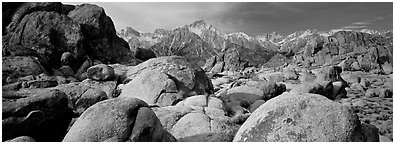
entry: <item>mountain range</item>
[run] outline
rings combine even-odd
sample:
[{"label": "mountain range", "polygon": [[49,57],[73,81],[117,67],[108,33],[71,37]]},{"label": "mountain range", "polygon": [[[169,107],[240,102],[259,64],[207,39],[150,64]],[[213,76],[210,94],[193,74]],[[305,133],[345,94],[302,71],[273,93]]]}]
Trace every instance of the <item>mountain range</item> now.
[{"label": "mountain range", "polygon": [[[384,64],[385,62],[392,63],[392,38],[393,34],[392,31],[379,31],[364,29],[359,31],[343,29],[336,29],[328,31],[307,30],[297,31],[287,36],[283,36],[275,32],[259,35],[253,37],[241,32],[226,34],[214,26],[209,24],[202,20],[200,20],[188,25],[184,25],[170,30],[157,29],[151,33],[146,33],[137,31],[130,27],[118,31],[117,35],[127,41],[132,52],[135,52],[137,48],[140,48],[152,50],[156,56],[177,55],[184,56],[193,62],[209,70],[217,65],[217,71],[232,70],[239,70],[251,66],[259,67],[264,65],[271,67],[283,66],[283,62],[275,65],[276,61],[270,59],[281,57],[288,62],[309,66],[316,65],[314,66],[324,65],[327,60],[336,57],[340,57],[341,61],[345,59],[347,54],[354,51],[363,51],[362,53],[368,52],[373,47],[378,48],[380,52],[384,52],[391,51],[387,53],[376,53],[376,55],[382,59],[381,62],[373,62]],[[266,63],[271,60],[273,63]]]}]

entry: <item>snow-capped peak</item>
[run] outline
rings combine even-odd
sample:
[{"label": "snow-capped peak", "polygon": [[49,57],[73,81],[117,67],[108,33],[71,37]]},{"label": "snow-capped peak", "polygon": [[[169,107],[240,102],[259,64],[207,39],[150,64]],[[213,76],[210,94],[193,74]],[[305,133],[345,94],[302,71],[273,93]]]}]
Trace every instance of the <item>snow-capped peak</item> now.
[{"label": "snow-capped peak", "polygon": [[201,37],[203,36],[203,32],[211,31],[210,32],[210,33],[214,33],[219,36],[225,39],[229,38],[228,37],[225,33],[222,32],[218,29],[202,20],[199,20],[194,22],[188,26],[188,30],[196,34]]},{"label": "snow-capped peak", "polygon": [[227,35],[230,36],[240,38],[244,38],[250,41],[251,39],[251,37],[246,34],[242,32],[238,32],[234,33],[231,33]]},{"label": "snow-capped peak", "polygon": [[197,27],[206,26],[207,25],[205,21],[203,20],[200,20],[196,21],[191,24],[190,23],[190,27]]}]

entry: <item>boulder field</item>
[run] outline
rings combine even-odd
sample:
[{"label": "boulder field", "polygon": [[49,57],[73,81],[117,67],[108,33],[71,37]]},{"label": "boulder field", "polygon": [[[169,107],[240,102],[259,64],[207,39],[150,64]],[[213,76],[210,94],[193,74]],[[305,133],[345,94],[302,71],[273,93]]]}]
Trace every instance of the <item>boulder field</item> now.
[{"label": "boulder field", "polygon": [[[105,12],[103,8],[92,4],[68,5],[57,2],[39,2],[17,3],[3,3],[2,92],[2,142],[9,142],[391,142],[393,138],[393,87],[392,64],[392,34],[369,34],[361,32],[339,31],[323,36],[314,31],[299,32],[285,38],[273,33],[264,37],[250,37],[243,33],[226,34],[201,20],[175,29],[171,31],[158,29],[151,33],[141,33],[129,28],[116,33],[113,21]],[[340,88],[345,95],[338,99],[332,99],[328,95],[334,93],[333,66],[339,67],[342,71],[336,74],[348,85]]]}]

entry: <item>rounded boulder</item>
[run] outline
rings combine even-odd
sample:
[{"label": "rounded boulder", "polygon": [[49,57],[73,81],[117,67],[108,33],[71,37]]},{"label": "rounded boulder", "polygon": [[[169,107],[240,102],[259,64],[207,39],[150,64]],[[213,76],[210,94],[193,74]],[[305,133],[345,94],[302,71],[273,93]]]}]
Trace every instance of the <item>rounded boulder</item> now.
[{"label": "rounded boulder", "polygon": [[114,79],[115,75],[114,69],[111,67],[107,65],[103,64],[99,64],[91,67],[87,70],[87,74],[88,78],[99,81],[103,81],[110,80]]},{"label": "rounded boulder", "polygon": [[318,141],[322,142],[341,141],[362,141],[361,125],[357,115],[353,111],[351,108],[332,101],[323,96],[314,94],[309,94],[305,93],[300,95],[292,93],[285,93],[268,101],[255,110],[242,126],[240,128],[233,141],[238,142],[260,141],[261,142],[278,142],[282,141],[293,142],[313,142]]},{"label": "rounded boulder", "polygon": [[[169,88],[164,91],[164,93],[172,93],[183,97],[183,98],[191,96],[196,95],[212,94],[214,91],[213,86],[209,78],[205,74],[203,70],[199,67],[195,65],[188,62],[186,58],[179,56],[166,56],[150,59],[136,66],[129,68],[126,74],[126,79],[123,83],[134,83],[133,86],[137,83],[144,83],[148,85],[159,85],[164,86]],[[140,89],[131,87],[130,87],[130,89],[125,90],[125,88],[121,91],[136,91]],[[153,80],[159,80],[155,83],[145,83]],[[156,75],[156,77],[147,77],[147,75]],[[161,93],[159,92],[155,90],[154,93]],[[156,71],[155,73],[148,71]],[[168,85],[161,85],[162,84],[170,84]],[[171,91],[173,92],[167,92],[167,90]]]},{"label": "rounded boulder", "polygon": [[141,100],[134,98],[114,98],[97,103],[86,110],[74,124],[66,135],[63,140],[65,142],[101,142],[105,141],[109,142],[142,141],[175,141],[174,137],[164,130],[159,120],[153,111],[149,108],[147,104]]}]

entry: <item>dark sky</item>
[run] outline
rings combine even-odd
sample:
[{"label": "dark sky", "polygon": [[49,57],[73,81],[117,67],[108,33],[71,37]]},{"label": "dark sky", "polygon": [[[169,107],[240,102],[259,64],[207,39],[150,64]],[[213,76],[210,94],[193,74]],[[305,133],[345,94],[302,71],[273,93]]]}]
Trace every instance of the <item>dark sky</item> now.
[{"label": "dark sky", "polygon": [[135,2],[101,2],[96,4],[104,8],[113,21],[118,30],[128,26],[142,32],[153,32],[156,28],[168,29],[172,29],[176,27],[191,23],[197,20],[203,19],[207,23],[213,25],[226,33],[239,32],[244,32],[251,36],[262,35],[260,34],[275,32],[286,35],[296,31],[308,29],[316,29],[320,31],[325,31],[342,28],[353,29],[393,30],[393,3],[389,2],[316,2],[297,2],[293,3],[285,2],[222,2],[218,3],[208,2],[151,2],[147,3]]}]

